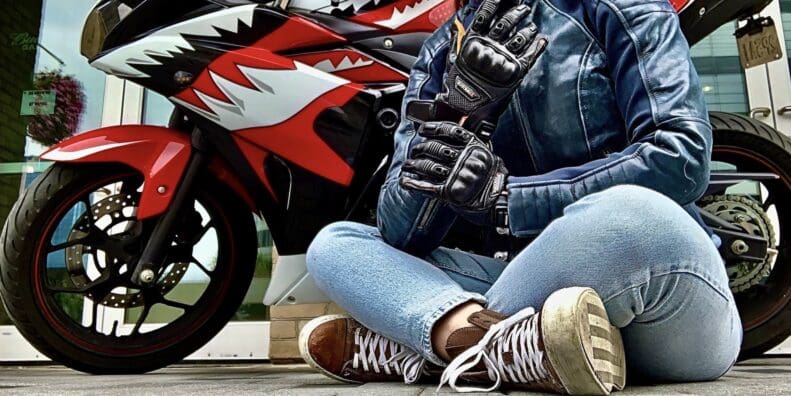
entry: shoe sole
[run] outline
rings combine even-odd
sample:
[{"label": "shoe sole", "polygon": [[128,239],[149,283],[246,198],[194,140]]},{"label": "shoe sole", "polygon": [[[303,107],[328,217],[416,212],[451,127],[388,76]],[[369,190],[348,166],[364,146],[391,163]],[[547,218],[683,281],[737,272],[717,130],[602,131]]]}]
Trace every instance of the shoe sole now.
[{"label": "shoe sole", "polygon": [[331,372],[326,370],[317,363],[311,356],[308,348],[310,335],[318,326],[331,321],[341,319],[350,319],[350,316],[343,314],[335,314],[333,315],[326,315],[313,319],[304,325],[302,330],[300,332],[298,343],[301,356],[306,363],[311,367],[319,371],[326,376],[342,382],[353,384],[359,384],[362,382],[354,381],[339,376]]},{"label": "shoe sole", "polygon": [[547,357],[567,392],[572,395],[608,395],[614,390],[622,390],[625,384],[626,367],[623,343],[619,330],[611,324],[602,301],[596,292],[589,288],[575,287],[556,291],[547,299],[541,313],[541,329]]}]

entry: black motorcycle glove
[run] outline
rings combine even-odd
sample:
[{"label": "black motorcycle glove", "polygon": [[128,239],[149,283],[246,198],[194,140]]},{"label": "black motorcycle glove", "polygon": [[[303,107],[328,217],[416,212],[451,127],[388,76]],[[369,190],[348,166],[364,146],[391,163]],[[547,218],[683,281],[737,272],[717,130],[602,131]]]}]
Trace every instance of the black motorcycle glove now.
[{"label": "black motorcycle glove", "polygon": [[443,201],[458,209],[471,212],[484,212],[492,209],[505,188],[508,172],[503,163],[502,159],[493,153],[488,145],[484,143],[471,132],[452,122],[431,122],[422,124],[418,132],[424,140],[413,147],[402,168],[400,183],[402,187],[426,193]]},{"label": "black motorcycle glove", "polygon": [[527,5],[519,4],[509,9],[506,5],[512,0],[485,0],[479,7],[467,33],[461,23],[455,24],[447,76],[443,83],[443,92],[438,95],[434,103],[415,103],[412,118],[427,121],[459,121],[463,117],[469,117],[464,126],[477,133],[483,121],[489,122],[489,127],[494,125],[522,80],[547,46],[548,40],[539,34],[536,25],[532,23],[516,31],[522,20],[531,11]]}]

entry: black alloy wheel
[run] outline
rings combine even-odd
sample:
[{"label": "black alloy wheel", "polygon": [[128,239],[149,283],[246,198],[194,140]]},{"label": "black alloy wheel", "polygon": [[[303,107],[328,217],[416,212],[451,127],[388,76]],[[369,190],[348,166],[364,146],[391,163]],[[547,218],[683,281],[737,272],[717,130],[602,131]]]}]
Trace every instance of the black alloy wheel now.
[{"label": "black alloy wheel", "polygon": [[218,333],[239,307],[252,280],[256,256],[257,239],[252,214],[242,200],[210,176],[202,177],[186,210],[181,215],[167,253],[166,265],[157,273],[154,287],[141,288],[130,281],[133,268],[159,218],[139,221],[136,216],[144,181],[139,174],[124,167],[113,165],[72,165],[56,164],[32,184],[14,207],[2,233],[0,292],[10,317],[31,344],[52,359],[77,370],[100,374],[140,373],[160,368],[182,359],[202,346]]}]

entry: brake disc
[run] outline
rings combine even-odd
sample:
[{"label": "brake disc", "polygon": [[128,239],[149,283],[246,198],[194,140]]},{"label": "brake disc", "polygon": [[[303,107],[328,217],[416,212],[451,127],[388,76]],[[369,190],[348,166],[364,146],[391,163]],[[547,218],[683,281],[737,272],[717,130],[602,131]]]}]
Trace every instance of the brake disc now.
[{"label": "brake disc", "polygon": [[742,292],[760,283],[770,275],[777,255],[776,244],[776,235],[774,226],[770,218],[757,201],[748,197],[737,195],[720,195],[712,197],[706,197],[701,202],[703,209],[739,228],[741,231],[757,237],[766,238],[769,244],[766,257],[761,262],[737,262],[727,266],[727,271],[729,278],[729,285],[733,293]]},{"label": "brake disc", "polygon": [[[109,196],[93,204],[76,222],[71,230],[67,242],[88,237],[91,232],[101,232],[107,243],[127,243],[131,239],[140,238],[142,233],[142,224],[136,217],[139,198],[139,193],[130,194],[122,193]],[[92,246],[88,244],[79,244],[65,249],[66,265],[69,276],[76,287],[82,287],[109,271],[109,276],[123,276],[129,270],[131,255],[120,257],[99,246]],[[142,306],[144,302],[140,290],[118,287],[104,297],[99,304],[115,308],[132,308]],[[158,278],[157,287],[162,295],[166,295],[181,281],[189,266],[189,262],[178,262],[166,266]],[[95,299],[89,293],[86,298]]]}]

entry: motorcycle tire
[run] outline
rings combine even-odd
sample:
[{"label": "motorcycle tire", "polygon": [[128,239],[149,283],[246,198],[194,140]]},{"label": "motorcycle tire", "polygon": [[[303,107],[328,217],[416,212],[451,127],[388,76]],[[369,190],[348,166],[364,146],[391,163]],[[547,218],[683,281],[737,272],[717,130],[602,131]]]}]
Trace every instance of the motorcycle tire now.
[{"label": "motorcycle tire", "polygon": [[743,292],[737,292],[735,296],[745,329],[739,360],[757,357],[778,345],[791,336],[791,269],[791,204],[791,139],[775,129],[761,122],[741,115],[718,112],[711,112],[710,118],[713,129],[714,143],[712,160],[741,164],[739,171],[758,172],[770,172],[778,175],[780,179],[769,183],[777,197],[773,200],[779,222],[779,237],[777,258],[768,277],[758,286]]},{"label": "motorcycle tire", "polygon": [[[74,201],[88,206],[81,218],[91,218],[94,207],[90,205],[92,197],[105,186],[124,176],[142,181],[142,177],[132,169],[112,164],[55,164],[29,186],[11,210],[0,237],[2,252],[0,256],[0,293],[7,312],[23,336],[44,355],[75,370],[96,374],[136,374],[158,369],[179,361],[206,344],[227,324],[242,303],[254,274],[257,251],[257,238],[253,216],[247,204],[222,183],[208,176],[200,177],[193,193],[194,202],[199,202],[217,223],[200,227],[206,229],[212,228],[217,238],[217,254],[204,291],[189,309],[184,302],[183,314],[162,327],[152,326],[152,330],[140,329],[149,311],[138,316],[142,318],[130,335],[123,336],[115,330],[129,328],[126,315],[120,324],[116,319],[109,334],[96,330],[97,316],[95,306],[105,305],[109,294],[118,292],[115,283],[106,286],[103,299],[96,305],[90,291],[86,295],[77,294],[76,301],[91,301],[89,307],[94,313],[68,323],[68,315],[58,311],[50,300],[55,300],[55,292],[40,290],[51,288],[50,257],[55,231],[61,224],[53,226],[58,217],[75,210]],[[159,279],[152,290],[173,282],[173,278]],[[103,271],[115,276],[106,254]],[[147,301],[149,295],[139,290],[145,305],[154,304]],[[92,317],[90,327],[81,329],[86,317]],[[89,226],[97,226],[97,219],[93,217]],[[145,246],[145,234],[141,234],[141,246]],[[121,289],[128,293],[132,284]],[[165,267],[159,274],[170,274]],[[204,232],[192,240],[206,237]],[[178,276],[188,271],[181,267]],[[64,248],[64,257],[68,257],[68,248]],[[118,269],[117,273],[125,273],[126,269]]]}]

